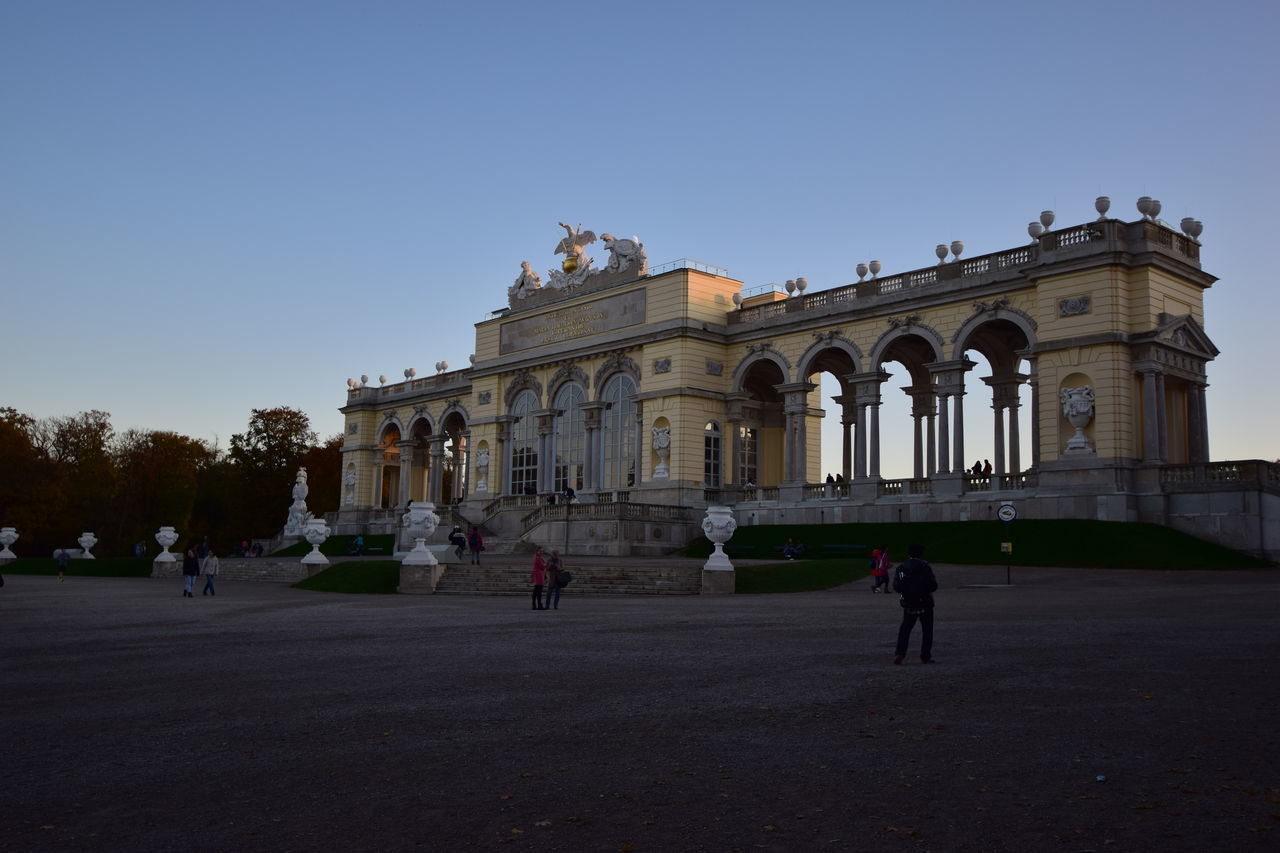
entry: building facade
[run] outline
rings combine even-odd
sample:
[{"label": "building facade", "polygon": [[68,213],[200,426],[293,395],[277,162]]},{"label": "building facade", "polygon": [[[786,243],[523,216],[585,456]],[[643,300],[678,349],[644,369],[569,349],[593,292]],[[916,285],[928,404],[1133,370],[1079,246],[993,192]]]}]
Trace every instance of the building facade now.
[{"label": "building facade", "polygon": [[[689,542],[708,504],[730,504],[739,523],[953,520],[993,517],[1000,503],[1014,502],[1022,516],[1160,522],[1261,555],[1279,554],[1277,466],[1259,462],[1210,463],[1206,368],[1218,351],[1204,331],[1204,292],[1216,280],[1200,268],[1198,240],[1147,216],[1132,223],[1110,218],[1042,233],[1029,245],[947,263],[916,270],[880,277],[877,264],[859,266],[857,283],[810,294],[803,280],[751,297],[723,270],[684,260],[649,269],[640,241],[603,236],[610,261],[598,270],[584,252],[596,235],[570,228],[556,249],[567,257],[545,286],[528,264],[509,292],[509,306],[476,323],[475,356],[468,368],[374,388],[352,380],[346,397],[343,495],[334,522],[340,532],[389,530],[410,501],[428,501],[510,543],[561,541],[580,554],[663,553]],[[966,467],[966,413],[990,406],[995,412],[991,474]],[[891,480],[881,476],[881,438],[885,430],[909,430],[913,448],[912,477]],[[839,460],[820,459],[821,419],[838,417],[843,441]],[[911,398],[909,423],[884,423],[879,415],[886,395],[898,392]],[[979,400],[964,388],[975,352],[991,367]],[[818,379],[825,372],[838,382],[840,394],[823,401]],[[1021,407],[1030,406],[1029,436],[1019,427]]]}]

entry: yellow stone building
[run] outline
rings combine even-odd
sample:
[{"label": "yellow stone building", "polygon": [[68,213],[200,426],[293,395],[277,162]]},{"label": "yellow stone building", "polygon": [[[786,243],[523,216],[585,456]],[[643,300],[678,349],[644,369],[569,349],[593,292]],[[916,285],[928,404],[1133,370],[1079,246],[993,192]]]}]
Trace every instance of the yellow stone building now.
[{"label": "yellow stone building", "polygon": [[[993,518],[1001,503],[1013,503],[1022,517],[1076,517],[1165,523],[1260,554],[1277,554],[1277,467],[1258,462],[1209,463],[1205,368],[1218,352],[1204,332],[1203,293],[1216,280],[1200,268],[1198,240],[1147,217],[1130,223],[1111,218],[1044,232],[1030,244],[974,258],[955,259],[926,268],[883,276],[861,264],[858,283],[811,293],[803,280],[753,296],[723,270],[684,260],[649,269],[640,243],[606,236],[610,263],[597,271],[581,250],[595,235],[566,228],[565,264],[544,287],[529,266],[509,291],[509,307],[479,321],[471,366],[376,388],[353,382],[347,394],[342,507],[333,520],[338,532],[390,531],[412,501],[432,501],[446,531],[451,523],[481,524],[495,543],[561,542],[579,554],[664,553],[694,538],[707,505],[729,504],[741,524]],[[965,415],[975,406],[995,409],[991,473],[967,469]],[[909,430],[914,450],[911,478],[882,478],[879,441],[885,429]],[[820,425],[823,417],[840,419],[843,440],[840,460],[820,459]],[[911,399],[910,423],[881,423],[881,404],[889,393],[906,393]],[[964,392],[975,351],[991,366],[981,400]],[[826,372],[839,383],[840,395],[823,401],[817,380]],[[1030,406],[1030,435],[1021,435],[1018,412]]]}]

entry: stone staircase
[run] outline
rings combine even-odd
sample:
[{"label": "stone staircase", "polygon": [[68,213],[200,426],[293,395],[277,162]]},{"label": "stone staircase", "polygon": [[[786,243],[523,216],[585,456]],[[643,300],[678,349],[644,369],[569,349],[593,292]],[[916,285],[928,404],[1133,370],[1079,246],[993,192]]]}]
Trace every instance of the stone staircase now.
[{"label": "stone staircase", "polygon": [[[573,563],[567,568],[574,576],[574,581],[562,590],[563,596],[628,594],[657,595],[688,595],[700,593],[702,570],[700,562],[670,561],[666,563],[625,559],[614,562]],[[490,595],[531,596],[529,565],[504,565],[478,566],[452,563],[443,573],[435,592],[444,595]]]}]

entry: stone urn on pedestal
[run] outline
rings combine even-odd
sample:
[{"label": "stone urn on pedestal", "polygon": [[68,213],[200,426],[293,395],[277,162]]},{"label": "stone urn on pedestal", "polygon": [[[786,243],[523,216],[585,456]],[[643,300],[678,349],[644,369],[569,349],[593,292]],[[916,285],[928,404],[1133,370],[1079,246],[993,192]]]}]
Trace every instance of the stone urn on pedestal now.
[{"label": "stone urn on pedestal", "polygon": [[326,521],[322,518],[313,518],[307,521],[302,531],[303,538],[312,546],[312,551],[302,558],[302,563],[310,567],[328,565],[329,561],[319,550],[320,546],[329,538],[330,534]]},{"label": "stone urn on pedestal", "polygon": [[1075,430],[1075,434],[1068,440],[1063,456],[1095,456],[1096,453],[1084,431],[1094,415],[1094,389],[1090,386],[1082,386],[1074,388],[1063,388],[1060,393],[1063,415]]},{"label": "stone urn on pedestal", "polygon": [[434,513],[435,506],[433,502],[413,501],[408,504],[408,509],[402,519],[402,525],[407,540],[414,541],[419,537],[425,540],[431,538],[439,523],[439,517]]},{"label": "stone urn on pedestal", "polygon": [[4,527],[0,529],[0,547],[0,561],[7,562],[16,559],[16,554],[11,550],[11,546],[21,537],[14,527]]},{"label": "stone urn on pedestal", "polygon": [[655,452],[659,459],[659,463],[655,466],[652,477],[655,480],[666,480],[669,476],[667,463],[670,455],[671,437],[671,431],[669,427],[661,427],[652,429],[653,434],[652,445]]},{"label": "stone urn on pedestal", "polygon": [[91,532],[83,532],[77,540],[83,551],[81,559],[97,559],[90,553],[90,549],[96,545],[98,541],[95,535]]},{"label": "stone urn on pedestal", "polygon": [[488,493],[489,489],[488,477],[490,460],[490,451],[487,449],[482,449],[477,452],[476,465],[477,479],[476,492],[481,493]]},{"label": "stone urn on pedestal", "polygon": [[713,552],[703,567],[702,594],[734,593],[735,585],[734,567],[722,547],[732,536],[737,526],[732,509],[726,506],[708,506],[702,525],[704,533],[714,546]]},{"label": "stone urn on pedestal", "polygon": [[159,531],[155,536],[156,541],[162,546],[162,552],[156,556],[153,562],[158,563],[172,563],[176,561],[176,556],[167,550],[174,545],[178,540],[179,536],[173,526],[162,526]]}]

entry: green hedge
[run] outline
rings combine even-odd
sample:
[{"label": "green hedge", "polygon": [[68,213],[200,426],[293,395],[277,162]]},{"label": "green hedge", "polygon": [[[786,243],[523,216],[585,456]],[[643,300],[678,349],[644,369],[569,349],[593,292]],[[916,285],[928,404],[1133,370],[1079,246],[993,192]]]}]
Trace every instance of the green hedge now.
[{"label": "green hedge", "polygon": [[[152,561],[146,558],[140,559],[131,558],[99,558],[90,560],[74,559],[70,561],[64,573],[67,577],[150,577],[152,569]],[[53,558],[20,558],[0,569],[0,573],[56,576],[58,572],[57,560]]]},{"label": "green hedge", "polygon": [[[1022,520],[1006,525],[998,521],[918,523],[739,526],[728,544],[734,558],[777,560],[777,550],[790,537],[806,546],[806,555],[800,562],[844,561],[863,571],[872,548],[886,545],[895,564],[905,558],[907,545],[918,542],[926,547],[926,558],[934,562],[958,564],[1036,566],[1166,569],[1236,569],[1269,567],[1270,563],[1160,525],[1082,520]],[[868,546],[856,556],[824,555],[820,546],[827,544],[852,544]],[[685,550],[689,557],[706,557],[711,551],[711,543],[702,537]],[[1008,540],[1014,544],[1011,557],[1001,553],[1000,543]]]}]

